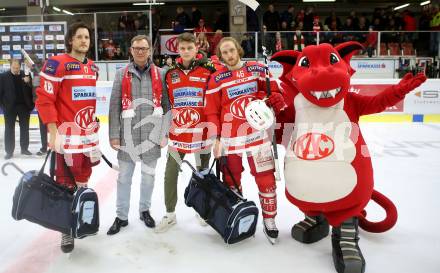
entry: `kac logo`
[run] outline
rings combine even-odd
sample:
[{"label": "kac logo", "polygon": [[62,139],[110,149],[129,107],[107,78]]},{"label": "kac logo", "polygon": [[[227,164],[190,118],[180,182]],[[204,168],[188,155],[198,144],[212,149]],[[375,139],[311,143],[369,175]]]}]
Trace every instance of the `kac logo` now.
[{"label": "kac logo", "polygon": [[74,120],[77,125],[82,129],[85,130],[89,130],[93,129],[96,125],[95,120],[95,108],[91,106],[87,106],[76,113]]},{"label": "kac logo", "polygon": [[301,159],[306,160],[319,160],[329,156],[333,153],[335,148],[334,145],[334,141],[328,136],[324,134],[318,133],[306,133],[298,138],[294,143],[292,149],[296,156]]},{"label": "kac logo", "polygon": [[191,108],[184,108],[186,109],[181,109],[176,115],[174,119],[176,125],[190,127],[196,124],[200,121],[200,114],[195,110]]},{"label": "kac logo", "polygon": [[234,117],[245,120],[245,110],[246,106],[255,98],[252,96],[244,96],[237,98],[231,105],[230,107],[230,111]]},{"label": "kac logo", "polygon": [[175,53],[177,53],[177,37],[172,37],[166,41],[165,46],[168,51]]}]

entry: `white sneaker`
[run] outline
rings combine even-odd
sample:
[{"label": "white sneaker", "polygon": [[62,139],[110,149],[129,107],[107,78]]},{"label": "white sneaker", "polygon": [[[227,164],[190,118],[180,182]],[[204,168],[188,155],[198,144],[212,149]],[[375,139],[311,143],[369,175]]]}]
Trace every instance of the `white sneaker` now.
[{"label": "white sneaker", "polygon": [[196,218],[198,219],[199,223],[202,227],[204,227],[208,226],[208,225],[204,219],[197,213],[196,214]]},{"label": "white sneaker", "polygon": [[167,213],[162,219],[158,225],[154,228],[155,233],[162,233],[168,231],[171,227],[177,223],[176,218],[176,214],[174,213]]}]

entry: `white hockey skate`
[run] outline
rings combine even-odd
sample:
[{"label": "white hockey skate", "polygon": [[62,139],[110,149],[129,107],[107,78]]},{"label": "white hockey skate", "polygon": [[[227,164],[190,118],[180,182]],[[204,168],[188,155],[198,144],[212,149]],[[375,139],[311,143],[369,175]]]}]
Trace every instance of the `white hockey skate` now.
[{"label": "white hockey skate", "polygon": [[263,230],[269,242],[273,245],[277,243],[278,241],[278,236],[279,232],[276,226],[274,218],[264,218],[263,221],[264,228]]}]

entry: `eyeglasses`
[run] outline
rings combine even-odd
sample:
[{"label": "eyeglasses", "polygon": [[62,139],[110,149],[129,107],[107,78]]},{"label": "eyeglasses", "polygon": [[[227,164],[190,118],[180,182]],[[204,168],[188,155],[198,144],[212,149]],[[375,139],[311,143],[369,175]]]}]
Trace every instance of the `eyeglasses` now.
[{"label": "eyeglasses", "polygon": [[147,47],[131,47],[133,50],[134,51],[138,53],[145,53],[151,48]]}]

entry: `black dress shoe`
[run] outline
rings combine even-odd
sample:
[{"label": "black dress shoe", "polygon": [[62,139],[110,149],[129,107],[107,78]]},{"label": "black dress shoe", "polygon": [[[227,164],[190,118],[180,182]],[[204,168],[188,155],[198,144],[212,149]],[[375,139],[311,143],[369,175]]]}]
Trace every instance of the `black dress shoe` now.
[{"label": "black dress shoe", "polygon": [[32,155],[32,153],[30,151],[26,150],[25,151],[21,151],[21,154],[24,155]]},{"label": "black dress shoe", "polygon": [[147,211],[141,212],[140,215],[140,220],[142,220],[145,224],[146,226],[150,228],[154,228],[155,226],[155,222],[153,218],[151,216],[148,210]]},{"label": "black dress shoe", "polygon": [[121,227],[124,227],[128,225],[128,220],[122,220],[117,217],[116,217],[114,222],[110,228],[107,233],[107,235],[113,235],[119,232]]},{"label": "black dress shoe", "polygon": [[11,159],[13,156],[13,154],[6,154],[4,157],[5,160]]}]

